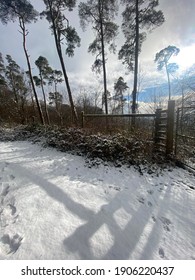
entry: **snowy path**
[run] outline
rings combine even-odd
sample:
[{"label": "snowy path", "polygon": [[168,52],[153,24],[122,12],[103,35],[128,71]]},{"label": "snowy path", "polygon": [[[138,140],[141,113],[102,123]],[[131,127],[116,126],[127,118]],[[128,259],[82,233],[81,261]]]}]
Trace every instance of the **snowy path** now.
[{"label": "snowy path", "polygon": [[177,168],[160,172],[156,175],[150,175],[146,172],[142,175],[133,168],[116,168],[108,166],[87,167],[83,158],[43,148],[37,145],[33,145],[27,142],[0,142],[0,259],[149,259],[195,259],[195,177],[187,171]]}]

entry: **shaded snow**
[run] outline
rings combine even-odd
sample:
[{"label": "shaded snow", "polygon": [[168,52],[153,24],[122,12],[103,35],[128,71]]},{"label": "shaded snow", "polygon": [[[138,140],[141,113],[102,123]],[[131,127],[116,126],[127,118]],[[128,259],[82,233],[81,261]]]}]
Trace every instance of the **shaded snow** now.
[{"label": "shaded snow", "polygon": [[195,177],[187,171],[179,168],[174,168],[163,170],[157,170],[155,174],[150,174],[142,167],[143,176],[134,168],[106,166],[91,167],[87,166],[84,158],[56,151],[52,149],[45,149],[38,145],[33,145],[28,142],[0,142],[0,259],[115,259],[195,259]]}]

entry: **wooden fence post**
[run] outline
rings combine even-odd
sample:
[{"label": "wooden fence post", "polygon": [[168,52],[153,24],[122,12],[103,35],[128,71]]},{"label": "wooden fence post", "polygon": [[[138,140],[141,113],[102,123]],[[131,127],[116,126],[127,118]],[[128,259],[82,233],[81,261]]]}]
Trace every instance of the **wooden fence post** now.
[{"label": "wooden fence post", "polygon": [[81,114],[81,127],[84,128],[84,111],[82,111]]},{"label": "wooden fence post", "polygon": [[174,121],[175,105],[175,101],[173,100],[169,100],[168,103],[167,120],[167,127],[166,144],[166,154],[169,155],[173,152],[173,148],[174,132]]},{"label": "wooden fence post", "polygon": [[180,108],[177,108],[176,121],[175,136],[175,150],[174,151],[175,155],[177,155],[177,151],[178,137],[179,122],[180,112]]},{"label": "wooden fence post", "polygon": [[160,123],[161,111],[161,109],[156,109],[155,116],[155,136],[154,140],[156,145],[159,141],[159,135],[160,125],[159,127]]}]

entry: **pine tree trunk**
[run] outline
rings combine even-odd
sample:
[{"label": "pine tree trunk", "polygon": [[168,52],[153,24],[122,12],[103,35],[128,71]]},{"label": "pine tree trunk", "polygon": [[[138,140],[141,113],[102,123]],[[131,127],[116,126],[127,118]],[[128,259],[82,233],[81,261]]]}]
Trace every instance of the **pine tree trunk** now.
[{"label": "pine tree trunk", "polygon": [[43,79],[41,71],[40,71],[39,75],[40,73],[41,87],[42,91],[44,100],[44,104],[46,117],[48,125],[50,125],[50,121],[49,114],[47,108],[46,96],[45,93],[43,83]]},{"label": "pine tree trunk", "polygon": [[58,31],[56,27],[56,23],[54,18],[52,14],[52,7],[51,3],[48,2],[51,16],[52,23],[52,27],[54,35],[56,47],[60,62],[66,85],[67,91],[68,93],[71,110],[74,123],[77,127],[78,123],[78,118],[75,106],[73,101],[72,94],[68,78],[67,74],[63,57],[62,52],[61,45],[61,41],[60,34],[58,34]]},{"label": "pine tree trunk", "polygon": [[23,47],[27,62],[28,70],[31,83],[33,92],[34,94],[37,106],[40,119],[42,124],[45,125],[44,119],[41,107],[39,103],[38,97],[36,91],[33,79],[31,68],[29,57],[26,47],[26,37],[28,34],[27,30],[26,32],[25,24],[22,18],[19,18],[19,24],[22,31],[23,39]]},{"label": "pine tree trunk", "polygon": [[139,0],[136,0],[136,33],[135,50],[135,58],[134,75],[134,85],[132,95],[133,100],[132,101],[132,113],[136,113],[136,100],[137,92],[138,74],[138,64],[139,46]]},{"label": "pine tree trunk", "polygon": [[104,88],[104,92],[105,108],[105,113],[108,114],[108,108],[107,91],[107,85],[106,68],[105,54],[104,39],[103,22],[103,12],[101,8],[102,7],[101,5],[101,1],[99,0],[99,10],[100,24],[101,40],[102,55],[103,71]]},{"label": "pine tree trunk", "polygon": [[169,96],[169,100],[171,100],[171,89],[170,78],[168,68],[167,62],[165,62],[166,73],[167,75],[168,82]]},{"label": "pine tree trunk", "polygon": [[64,77],[66,85],[69,98],[69,100],[71,108],[72,115],[74,124],[77,126],[78,124],[78,118],[75,106],[74,105],[73,99],[72,97],[72,93],[70,87],[68,78],[64,62],[61,49],[61,45],[59,50],[57,47],[57,50],[60,61],[62,69],[62,70]]}]

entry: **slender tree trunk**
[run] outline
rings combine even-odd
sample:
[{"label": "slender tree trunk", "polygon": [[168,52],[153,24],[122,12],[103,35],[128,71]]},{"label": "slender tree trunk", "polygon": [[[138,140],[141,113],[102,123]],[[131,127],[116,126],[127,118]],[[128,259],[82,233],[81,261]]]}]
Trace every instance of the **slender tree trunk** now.
[{"label": "slender tree trunk", "polygon": [[49,114],[47,109],[47,105],[45,92],[43,84],[43,79],[41,71],[40,71],[39,75],[40,73],[41,87],[42,91],[44,100],[44,104],[46,116],[47,121],[48,125],[50,125],[50,121]]},{"label": "slender tree trunk", "polygon": [[99,1],[99,9],[100,25],[101,41],[102,55],[103,71],[104,88],[104,92],[105,108],[105,113],[108,114],[108,108],[107,91],[107,84],[106,69],[105,52],[104,39],[103,22],[103,8],[100,0]]},{"label": "slender tree trunk", "polygon": [[35,104],[34,100],[34,96],[33,96],[30,80],[29,82],[30,92],[32,104],[34,116],[36,113]]},{"label": "slender tree trunk", "polygon": [[133,100],[132,101],[132,113],[136,113],[136,99],[137,93],[138,75],[138,65],[139,47],[139,0],[136,0],[136,30],[135,47],[135,58],[134,75],[134,85],[132,95]]},{"label": "slender tree trunk", "polygon": [[19,103],[18,94],[16,88],[16,86],[12,72],[10,70],[10,79],[12,91],[13,92],[16,105],[16,110],[18,115],[20,115],[20,107]]},{"label": "slender tree trunk", "polygon": [[19,103],[18,98],[18,97],[16,89],[16,87],[13,76],[11,70],[10,72],[10,76],[11,80],[10,78],[11,82],[12,90],[14,94],[15,100],[18,106]]},{"label": "slender tree trunk", "polygon": [[75,106],[74,107],[74,102],[72,97],[72,93],[70,87],[68,78],[64,62],[61,49],[61,46],[59,50],[57,47],[58,54],[60,61],[62,69],[62,70],[66,84],[68,94],[69,98],[70,105],[74,123],[76,124],[74,125],[78,125],[78,118]]},{"label": "slender tree trunk", "polygon": [[63,57],[62,52],[61,46],[61,42],[60,33],[59,34],[57,33],[58,31],[56,27],[55,19],[54,19],[52,11],[52,3],[49,2],[51,1],[48,1],[50,12],[52,22],[53,30],[55,41],[56,47],[60,62],[61,66],[65,81],[70,103],[73,120],[76,126],[78,125],[78,118],[75,106],[74,107],[74,102],[72,96],[72,94],[68,78],[67,74]]},{"label": "slender tree trunk", "polygon": [[25,105],[25,101],[22,97],[21,100],[21,108],[20,112],[21,118],[21,123],[24,124],[26,123],[26,118],[27,120],[26,115]]},{"label": "slender tree trunk", "polygon": [[22,32],[21,32],[23,36],[23,47],[27,62],[28,70],[31,83],[33,92],[34,94],[37,106],[40,119],[42,124],[45,125],[44,119],[41,107],[39,103],[38,97],[36,91],[33,79],[31,68],[29,57],[26,47],[26,37],[28,33],[25,27],[25,24],[22,18],[19,18],[19,22]]},{"label": "slender tree trunk", "polygon": [[181,115],[181,119],[180,123],[181,129],[181,134],[183,134],[183,124],[184,110],[184,87],[182,83],[182,100]]},{"label": "slender tree trunk", "polygon": [[168,68],[167,62],[165,62],[166,73],[167,75],[168,82],[169,96],[169,100],[171,100],[171,90],[170,77],[169,73]]}]

